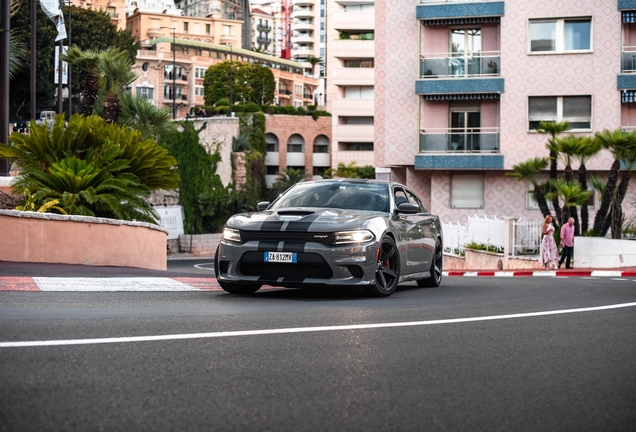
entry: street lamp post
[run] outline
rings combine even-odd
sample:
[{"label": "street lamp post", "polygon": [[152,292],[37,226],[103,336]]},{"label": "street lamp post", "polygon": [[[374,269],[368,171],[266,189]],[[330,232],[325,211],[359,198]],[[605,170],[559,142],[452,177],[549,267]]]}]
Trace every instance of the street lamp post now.
[{"label": "street lamp post", "polygon": [[233,70],[232,63],[232,45],[230,45],[230,82],[229,101],[230,105],[228,113],[228,117],[232,117],[232,108],[233,102],[232,95],[233,81],[232,68]]}]

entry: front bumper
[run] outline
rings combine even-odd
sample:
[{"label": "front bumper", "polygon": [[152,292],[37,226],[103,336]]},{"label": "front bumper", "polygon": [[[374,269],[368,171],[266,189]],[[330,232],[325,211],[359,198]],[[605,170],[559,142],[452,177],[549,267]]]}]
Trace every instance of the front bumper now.
[{"label": "front bumper", "polygon": [[[263,284],[287,287],[316,286],[366,286],[375,283],[376,255],[379,244],[375,241],[363,244],[349,245],[326,246],[316,243],[272,242],[254,241],[239,243],[222,240],[219,247],[219,268],[218,279],[225,282],[247,284]],[[264,263],[264,252],[297,252],[298,263],[290,264]]]}]

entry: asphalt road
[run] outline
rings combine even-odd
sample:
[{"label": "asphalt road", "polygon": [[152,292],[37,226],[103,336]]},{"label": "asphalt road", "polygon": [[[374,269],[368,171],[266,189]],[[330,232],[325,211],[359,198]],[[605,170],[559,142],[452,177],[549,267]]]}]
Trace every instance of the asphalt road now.
[{"label": "asphalt road", "polygon": [[[37,346],[0,348],[0,431],[91,430],[345,431],[636,431],[636,279],[445,277],[442,287],[430,290],[403,285],[388,299],[370,299],[335,291],[276,290],[259,292],[251,296],[234,296],[222,292],[126,293],[0,292],[0,341],[48,341]],[[80,340],[72,345],[50,345],[50,341]],[[102,338],[134,338],[105,343]],[[617,308],[586,309],[620,304]]]}]

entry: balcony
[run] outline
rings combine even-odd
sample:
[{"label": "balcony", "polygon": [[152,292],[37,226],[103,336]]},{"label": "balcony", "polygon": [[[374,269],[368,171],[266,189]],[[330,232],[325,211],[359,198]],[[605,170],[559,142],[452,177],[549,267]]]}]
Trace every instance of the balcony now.
[{"label": "balcony", "polygon": [[[176,76],[174,76],[174,80],[178,82],[186,82],[187,80],[187,74],[176,74]],[[168,81],[172,82],[173,80],[173,74],[171,73],[164,73],[164,81]]]},{"label": "balcony", "polygon": [[498,52],[485,52],[480,54],[448,53],[446,54],[426,54],[421,57],[420,62],[420,78],[437,78],[442,77],[463,78],[493,76],[500,76],[501,72],[501,59]]},{"label": "balcony", "polygon": [[312,165],[315,167],[330,167],[331,165],[331,154],[329,153],[313,153],[312,161]]},{"label": "balcony", "polygon": [[314,101],[314,97],[313,93],[303,93],[302,98],[303,96],[303,99]]},{"label": "balcony", "polygon": [[333,42],[333,47],[332,56],[339,58],[371,58],[375,57],[375,40],[338,40]]},{"label": "balcony", "polygon": [[420,0],[420,4],[416,6],[416,18],[423,21],[432,20],[437,20],[460,19],[468,18],[473,20],[481,18],[486,21],[503,16],[505,8],[504,1],[480,0],[467,1],[465,0]]},{"label": "balcony", "polygon": [[292,29],[295,31],[305,30],[309,30],[313,31],[315,27],[314,28],[314,24],[313,20],[295,20],[292,24]]},{"label": "balcony", "polygon": [[279,97],[290,98],[292,93],[290,90],[284,89],[279,89],[278,92]]},{"label": "balcony", "polygon": [[256,39],[258,43],[263,44],[268,44],[272,42],[272,39],[265,37],[257,37]]},{"label": "balcony", "polygon": [[420,138],[419,153],[435,152],[438,153],[472,153],[479,152],[494,153],[499,152],[500,148],[498,128],[485,128],[459,129],[429,129],[423,130],[420,134]]},{"label": "balcony", "polygon": [[266,32],[270,32],[272,29],[273,28],[268,25],[257,24],[256,29],[258,30],[256,31]]},{"label": "balcony", "polygon": [[313,6],[315,2],[315,0],[293,0],[293,6]]},{"label": "balcony", "polygon": [[622,47],[621,70],[622,73],[632,73],[636,72],[636,47],[624,46]]},{"label": "balcony", "polygon": [[312,34],[306,34],[300,33],[292,36],[292,43],[295,44],[309,43],[312,44],[315,42],[314,35]]},{"label": "balcony", "polygon": [[374,151],[337,151],[332,154],[331,166],[336,167],[339,163],[348,164],[354,161],[358,167],[369,165],[374,165]]},{"label": "balcony", "polygon": [[374,142],[374,125],[334,125],[332,131],[333,141],[346,142]]},{"label": "balcony", "polygon": [[305,154],[304,152],[300,153],[296,152],[289,153],[288,151],[286,158],[286,165],[289,166],[305,166]]},{"label": "balcony", "polygon": [[353,30],[374,30],[375,26],[375,13],[354,13],[349,12],[345,13],[335,13],[333,19],[333,28],[340,31]]},{"label": "balcony", "polygon": [[374,85],[374,68],[334,68],[333,73],[332,84],[339,86],[360,85]]},{"label": "balcony", "polygon": [[313,8],[294,8],[293,12],[292,13],[292,18],[313,18],[315,14],[315,12]]},{"label": "balcony", "polygon": [[337,113],[347,113],[348,115],[363,116],[374,116],[374,99],[334,99],[332,102],[332,112]]},{"label": "balcony", "polygon": [[[308,56],[312,56],[316,53],[313,47],[297,47],[292,49],[292,56],[294,59],[307,58]],[[298,61],[303,62],[300,60],[295,60]]]},{"label": "balcony", "polygon": [[279,152],[267,152],[266,156],[265,157],[265,165],[268,166],[278,166],[279,164]]}]

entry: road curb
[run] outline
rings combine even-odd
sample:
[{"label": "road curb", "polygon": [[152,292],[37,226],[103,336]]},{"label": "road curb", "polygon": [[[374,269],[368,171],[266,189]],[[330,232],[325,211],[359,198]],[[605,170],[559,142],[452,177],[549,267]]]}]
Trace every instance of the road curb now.
[{"label": "road curb", "polygon": [[451,271],[443,272],[443,276],[456,277],[636,277],[636,271],[593,270],[565,270],[561,271],[557,270],[553,271],[539,270],[534,271],[530,270],[517,270],[515,271]]}]

